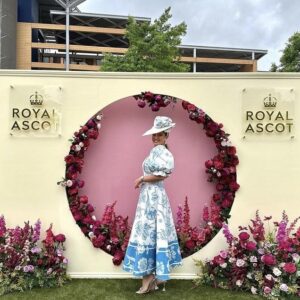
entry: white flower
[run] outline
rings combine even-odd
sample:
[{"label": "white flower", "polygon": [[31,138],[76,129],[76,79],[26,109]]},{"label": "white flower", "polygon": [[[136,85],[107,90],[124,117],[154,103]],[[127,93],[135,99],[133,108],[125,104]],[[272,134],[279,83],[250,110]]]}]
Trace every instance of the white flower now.
[{"label": "white flower", "polygon": [[98,130],[99,129],[101,128],[101,124],[99,122],[97,125]]},{"label": "white flower", "polygon": [[212,222],[208,222],[207,224],[208,226],[212,226]]},{"label": "white flower", "polygon": [[296,264],[297,263],[298,263],[300,259],[300,256],[296,253],[294,253],[293,252],[292,257]]},{"label": "white flower", "polygon": [[79,145],[81,148],[84,147],[84,143],[82,142],[80,142]]},{"label": "white flower", "polygon": [[64,258],[63,261],[64,264],[67,264],[68,263],[68,259],[66,258]]},{"label": "white flower", "polygon": [[266,276],[265,274],[265,278],[270,281],[274,278],[273,277],[271,274],[267,274]]},{"label": "white flower", "polygon": [[280,276],[282,273],[279,269],[275,267],[274,269],[273,267],[273,274],[276,276]]},{"label": "white flower", "polygon": [[242,286],[243,281],[241,280],[237,280],[236,283],[236,285],[240,287],[241,286]]},{"label": "white flower", "polygon": [[237,267],[241,267],[245,265],[245,261],[242,259],[237,259],[236,264]]},{"label": "white flower", "polygon": [[289,291],[288,290],[288,286],[287,285],[283,283],[283,284],[280,285],[280,290],[284,291],[285,292]]},{"label": "white flower", "polygon": [[111,250],[111,245],[107,245],[106,249],[109,251]]},{"label": "white flower", "polygon": [[95,236],[93,232],[92,231],[88,233],[88,235],[91,239],[92,238]]},{"label": "white flower", "polygon": [[258,251],[259,254],[262,255],[266,252],[265,251],[263,248],[259,248]]},{"label": "white flower", "polygon": [[285,265],[285,263],[283,262],[279,264],[279,267],[283,268]]},{"label": "white flower", "polygon": [[102,115],[97,115],[96,118],[97,120],[101,120],[102,119]]},{"label": "white flower", "polygon": [[220,265],[222,269],[223,268],[226,268],[227,267],[227,263],[224,263]]},{"label": "white flower", "polygon": [[252,279],[252,273],[247,273],[246,277],[250,279]]},{"label": "white flower", "polygon": [[72,180],[67,180],[66,185],[69,187],[71,187],[73,184]]},{"label": "white flower", "polygon": [[255,263],[257,262],[257,257],[255,256],[250,256],[250,262]]},{"label": "white flower", "polygon": [[252,294],[257,294],[257,289],[255,287],[251,286],[251,290]]},{"label": "white flower", "polygon": [[75,151],[79,152],[81,149],[80,145],[75,145]]},{"label": "white flower", "polygon": [[93,220],[96,220],[96,216],[94,214],[92,217]]},{"label": "white flower", "polygon": [[229,260],[230,263],[232,263],[236,261],[237,260],[233,257],[230,257]]}]

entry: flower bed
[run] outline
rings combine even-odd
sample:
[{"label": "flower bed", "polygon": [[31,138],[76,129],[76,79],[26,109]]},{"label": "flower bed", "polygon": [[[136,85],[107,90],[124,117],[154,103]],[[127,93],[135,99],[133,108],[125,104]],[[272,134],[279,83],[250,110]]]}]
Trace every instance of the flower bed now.
[{"label": "flower bed", "polygon": [[281,222],[274,222],[275,228],[273,231],[267,230],[265,222],[268,222],[268,229],[271,217],[265,217],[263,222],[257,210],[255,219],[250,221],[252,224],[247,227],[239,227],[240,232],[237,237],[233,236],[229,230],[227,224],[223,225],[223,232],[228,244],[228,248],[222,251],[211,260],[204,262],[198,260],[196,264],[201,268],[201,273],[196,280],[196,284],[206,284],[226,289],[249,291],[253,294],[258,294],[271,299],[275,299],[292,295],[300,296],[300,227],[295,228],[299,217],[289,224],[288,216],[283,212]]},{"label": "flower bed", "polygon": [[23,291],[37,287],[50,287],[63,285],[69,278],[66,274],[66,270],[68,261],[63,255],[65,236],[62,234],[54,235],[51,225],[47,231],[45,239],[41,242],[41,246],[37,245],[40,239],[41,222],[38,220],[33,227],[26,221],[24,227],[6,228],[5,220],[2,215],[0,218],[0,295],[11,292],[18,291]]}]

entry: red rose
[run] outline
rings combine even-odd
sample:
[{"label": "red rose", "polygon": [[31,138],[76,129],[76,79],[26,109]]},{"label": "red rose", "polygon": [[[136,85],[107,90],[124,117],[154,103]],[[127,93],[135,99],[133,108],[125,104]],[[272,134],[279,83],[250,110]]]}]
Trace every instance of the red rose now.
[{"label": "red rose", "polygon": [[55,236],[55,241],[63,243],[63,241],[64,243],[66,239],[64,234],[59,234]]},{"label": "red rose", "polygon": [[183,110],[184,108],[186,110],[189,103],[189,102],[183,100],[182,103]]},{"label": "red rose", "polygon": [[265,254],[267,255],[263,255],[261,259],[263,263],[269,266],[272,266],[276,264],[276,258],[271,254]]},{"label": "red rose", "polygon": [[94,211],[94,207],[92,205],[88,204],[87,207],[88,212],[90,212],[90,213]]},{"label": "red rose", "polygon": [[241,241],[245,241],[249,239],[250,235],[246,232],[244,231],[240,233],[239,236],[239,237]]},{"label": "red rose", "polygon": [[252,241],[248,241],[246,244],[246,248],[248,251],[252,251],[256,249],[256,243]]},{"label": "red rose", "polygon": [[43,260],[42,259],[38,259],[37,262],[38,267],[39,266],[43,265]]},{"label": "red rose", "polygon": [[99,236],[93,238],[92,241],[92,242],[94,246],[94,247],[99,248],[101,248],[104,244],[106,239],[105,236],[104,236],[100,234],[101,235],[97,235]]},{"label": "red rose", "polygon": [[194,241],[190,239],[191,240],[186,241],[185,246],[187,247],[185,248],[192,249],[195,247],[195,242]]},{"label": "red rose", "polygon": [[231,191],[237,191],[239,188],[240,187],[238,183],[236,182],[230,182],[229,187]]},{"label": "red rose", "polygon": [[115,254],[114,255],[112,260],[115,266],[116,265],[120,265],[124,257],[124,252],[120,250],[116,250]]},{"label": "red rose", "polygon": [[72,155],[67,155],[64,160],[66,160],[64,161],[68,164],[70,164],[74,162],[74,156]]},{"label": "red rose", "polygon": [[73,196],[71,195],[76,195],[78,193],[78,189],[77,188],[73,188],[71,189],[67,189],[67,191],[68,195]]},{"label": "red rose", "polygon": [[232,201],[226,198],[222,201],[221,205],[223,208],[227,208],[231,207],[232,203]]},{"label": "red rose", "polygon": [[212,160],[207,160],[205,163],[206,168],[211,168],[213,165],[214,164]]},{"label": "red rose", "polygon": [[236,152],[236,148],[234,147],[227,147],[227,153],[230,155],[234,155]]},{"label": "red rose", "polygon": [[283,266],[284,271],[290,274],[295,273],[297,270],[297,268],[295,264],[293,263],[285,263],[284,268]]},{"label": "red rose", "polygon": [[84,185],[86,183],[82,180],[77,180],[77,182],[78,188],[82,188]]},{"label": "red rose", "polygon": [[153,97],[154,96],[153,93],[152,93],[148,91],[149,92],[145,92],[144,97],[146,100],[151,100]]},{"label": "red rose", "polygon": [[82,204],[87,204],[88,202],[88,197],[85,195],[82,196],[81,195],[79,199]]},{"label": "red rose", "polygon": [[187,107],[188,110],[191,111],[195,111],[196,110],[196,106],[192,104],[188,104]]},{"label": "red rose", "polygon": [[214,164],[215,168],[219,170],[223,168],[224,166],[223,162],[219,160],[214,160]]}]

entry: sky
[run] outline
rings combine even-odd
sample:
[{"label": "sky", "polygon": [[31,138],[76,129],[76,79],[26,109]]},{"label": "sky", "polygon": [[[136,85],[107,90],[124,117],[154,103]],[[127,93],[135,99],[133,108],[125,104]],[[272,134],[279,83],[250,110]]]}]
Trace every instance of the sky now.
[{"label": "sky", "polygon": [[182,45],[190,45],[255,49],[267,50],[269,53],[258,61],[258,70],[263,71],[269,70],[272,62],[278,63],[283,50],[289,37],[294,33],[300,30],[300,0],[180,0],[154,0],[150,1],[134,0],[87,0],[78,7],[83,12],[100,13],[107,14],[144,17],[148,17],[153,20],[159,17],[167,7],[171,7],[172,16],[171,21],[172,25],[178,24],[184,21],[187,25],[187,33],[182,39]]}]

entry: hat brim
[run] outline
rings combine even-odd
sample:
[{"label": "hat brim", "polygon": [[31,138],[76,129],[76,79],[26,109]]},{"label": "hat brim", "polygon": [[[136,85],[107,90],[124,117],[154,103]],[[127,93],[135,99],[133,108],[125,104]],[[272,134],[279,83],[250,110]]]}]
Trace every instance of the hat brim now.
[{"label": "hat brim", "polygon": [[175,123],[170,124],[172,125],[162,128],[158,128],[160,129],[153,127],[144,133],[143,136],[149,135],[160,132],[173,128],[175,125]]}]

